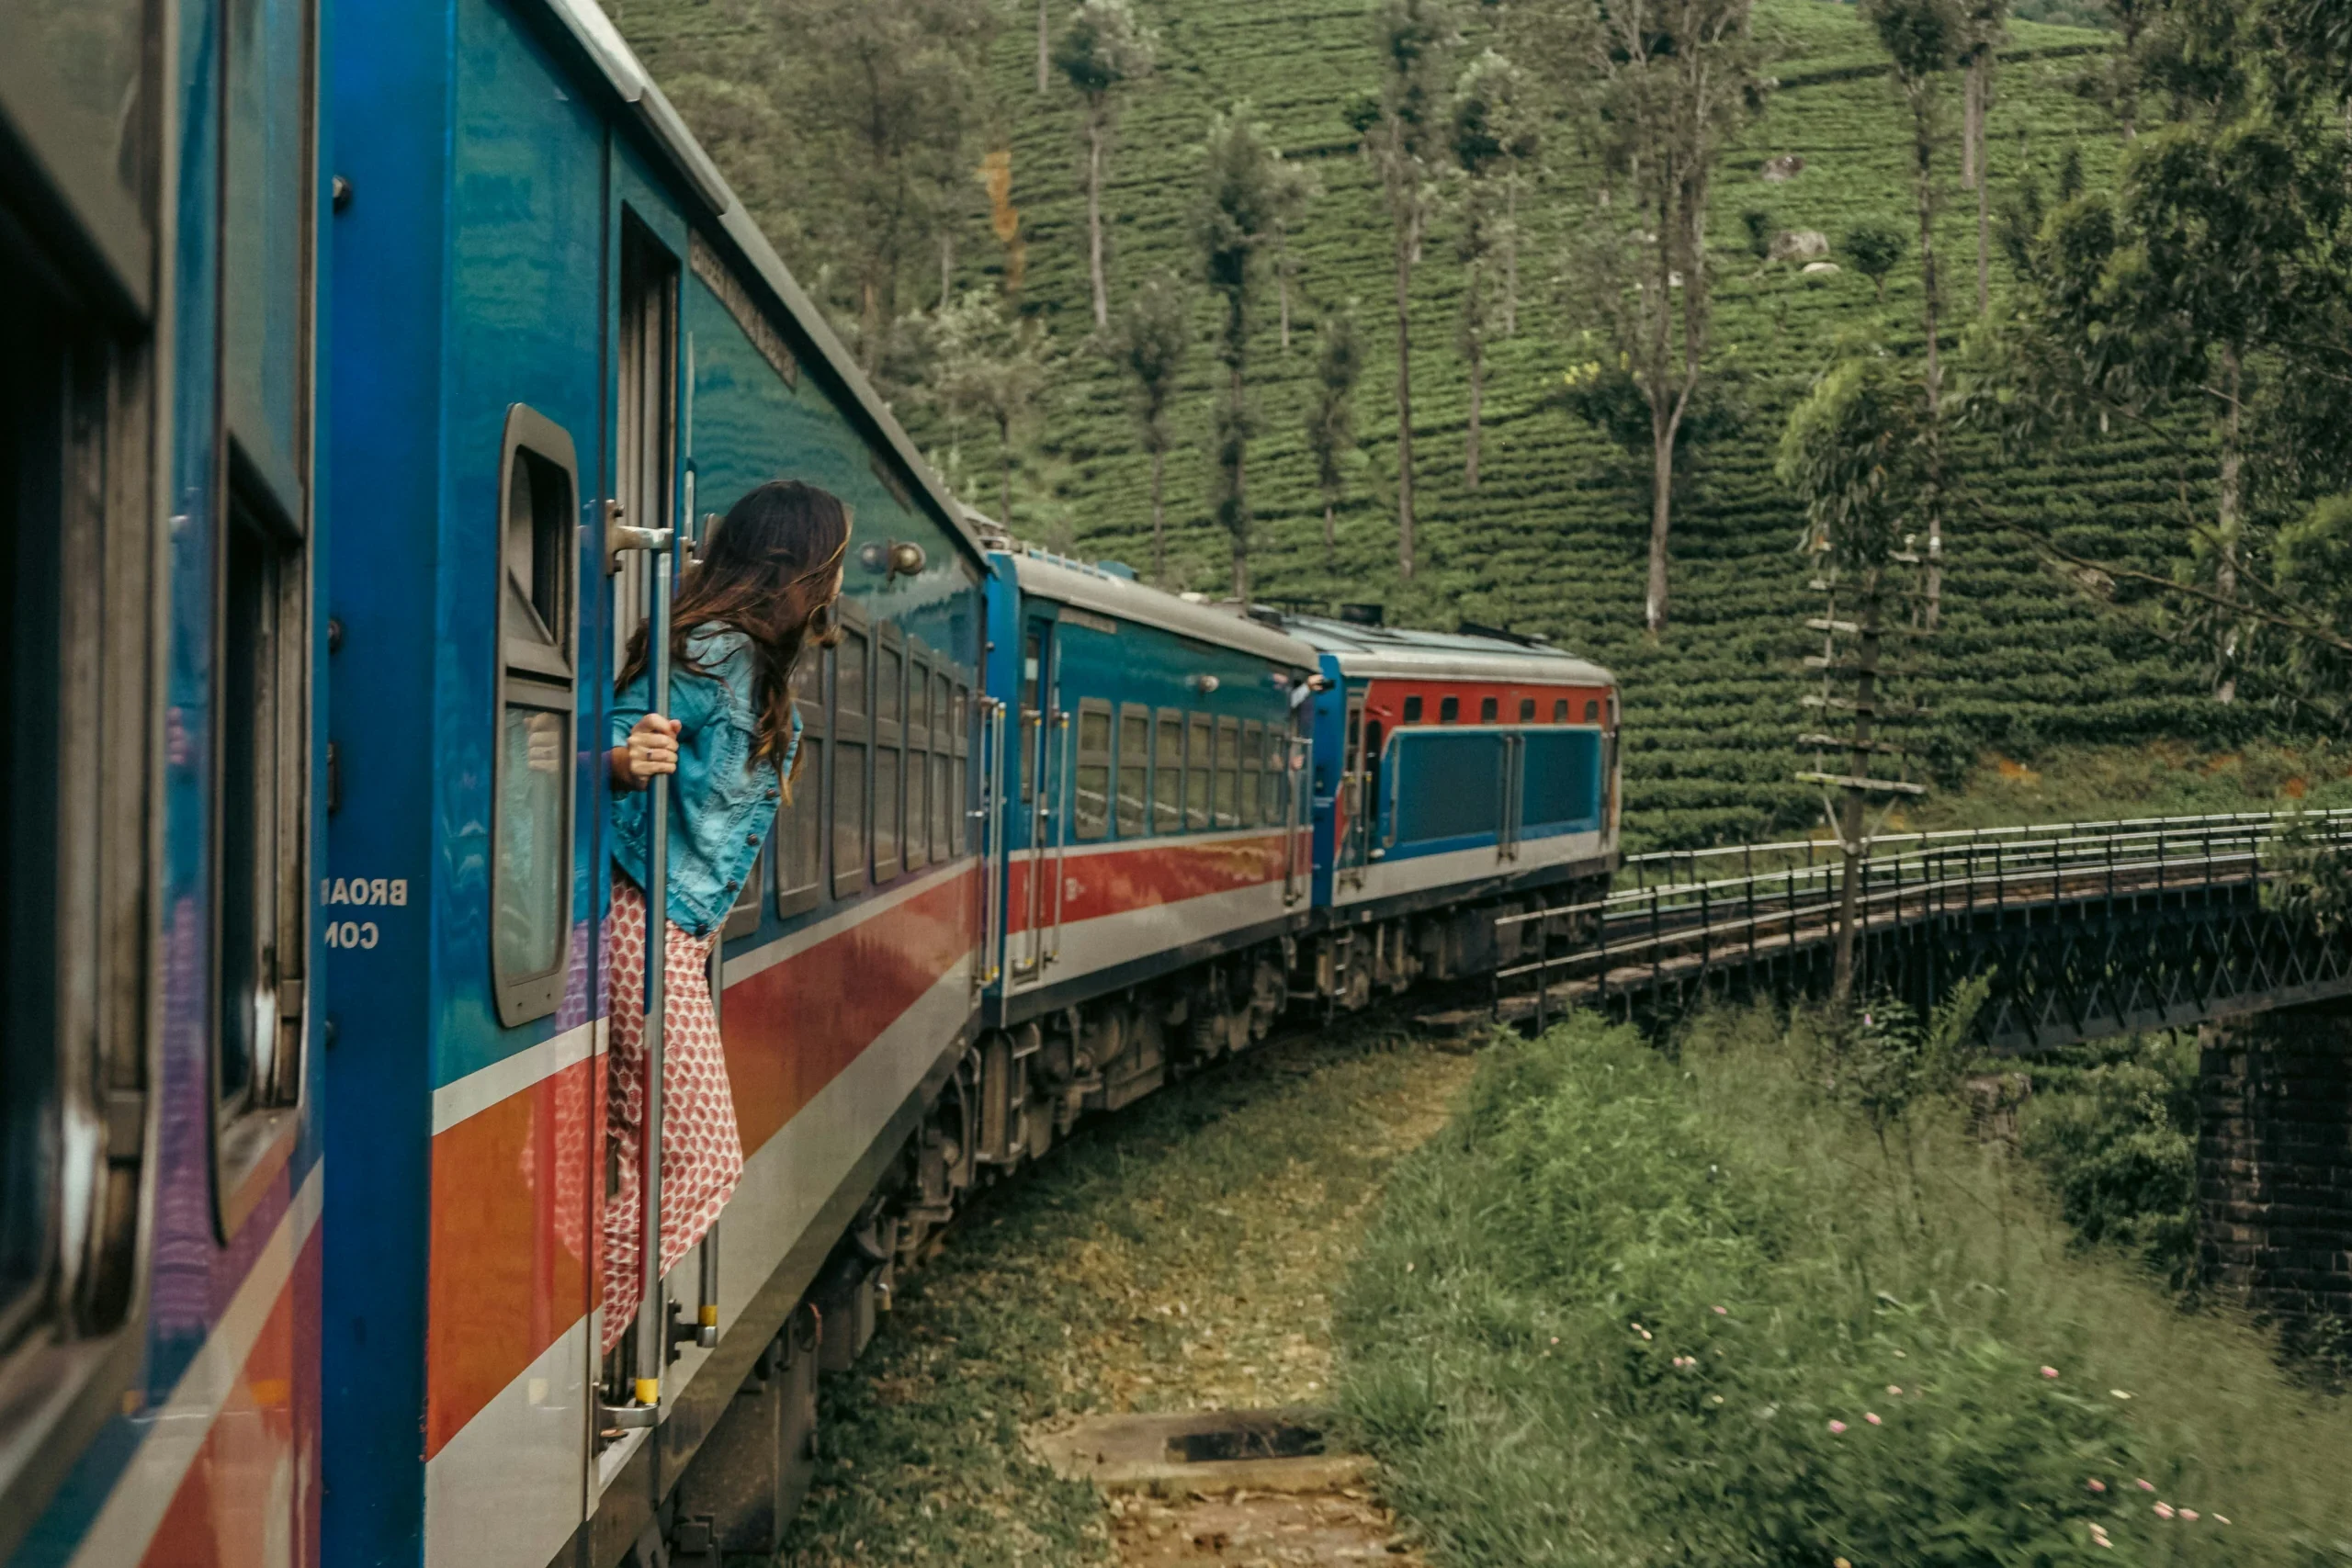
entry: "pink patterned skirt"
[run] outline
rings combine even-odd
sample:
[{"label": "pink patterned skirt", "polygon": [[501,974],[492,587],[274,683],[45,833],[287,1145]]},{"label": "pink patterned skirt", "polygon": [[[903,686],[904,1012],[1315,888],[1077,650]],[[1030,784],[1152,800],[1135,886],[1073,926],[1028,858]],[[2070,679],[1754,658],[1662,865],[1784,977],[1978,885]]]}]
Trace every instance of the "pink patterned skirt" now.
[{"label": "pink patterned skirt", "polygon": [[[697,939],[672,921],[668,927],[663,1138],[661,1201],[661,1269],[665,1274],[709,1231],[739,1182],[745,1163],[709,983],[709,957],[719,932]],[[602,1351],[610,1352],[635,1316],[641,1292],[640,1152],[649,1075],[644,1036],[647,905],[642,889],[616,870],[607,954],[610,1005],[606,1134],[617,1169],[617,1187],[607,1196],[605,1228]]]}]

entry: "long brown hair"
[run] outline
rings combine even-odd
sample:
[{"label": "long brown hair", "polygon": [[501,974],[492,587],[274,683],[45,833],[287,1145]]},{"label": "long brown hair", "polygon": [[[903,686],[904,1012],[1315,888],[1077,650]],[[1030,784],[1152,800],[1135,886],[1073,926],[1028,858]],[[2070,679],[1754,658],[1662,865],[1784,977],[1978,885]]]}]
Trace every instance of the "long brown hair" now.
[{"label": "long brown hair", "polygon": [[[671,642],[673,671],[708,675],[686,650],[698,628],[716,623],[746,636],[755,674],[753,761],[781,766],[791,737],[791,682],[797,664],[808,644],[830,637],[837,571],[844,558],[852,524],[848,505],[821,489],[794,479],[763,482],[739,500],[704,542],[702,559],[685,574],[673,604]],[[617,684],[623,688],[647,668],[649,622],[635,631]]]}]

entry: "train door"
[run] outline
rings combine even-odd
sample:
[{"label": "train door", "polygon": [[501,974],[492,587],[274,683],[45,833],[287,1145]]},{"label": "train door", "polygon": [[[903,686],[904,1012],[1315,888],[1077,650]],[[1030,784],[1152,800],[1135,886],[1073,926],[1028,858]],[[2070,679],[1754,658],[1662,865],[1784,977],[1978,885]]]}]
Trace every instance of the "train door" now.
[{"label": "train door", "polygon": [[1498,859],[1503,863],[1519,859],[1523,796],[1525,739],[1521,733],[1513,730],[1501,735]]},{"label": "train door", "polygon": [[1057,952],[1062,901],[1065,802],[1066,717],[1058,704],[1058,646],[1050,617],[1033,615],[1025,619],[1022,635],[1018,752],[1021,805],[1026,824],[1027,874],[1019,896],[1022,928],[1015,943],[1010,981],[1016,987],[1037,985]]},{"label": "train door", "polygon": [[1284,852],[1283,897],[1286,904],[1294,904],[1305,896],[1312,876],[1312,837],[1301,831],[1311,822],[1311,739],[1294,731],[1288,733],[1284,757],[1283,812]]},{"label": "train door", "polygon": [[1342,771],[1339,795],[1341,817],[1340,835],[1335,857],[1335,867],[1342,886],[1356,886],[1362,883],[1369,846],[1366,778],[1367,758],[1364,729],[1367,715],[1363,693],[1351,693],[1347,702],[1342,756]]}]

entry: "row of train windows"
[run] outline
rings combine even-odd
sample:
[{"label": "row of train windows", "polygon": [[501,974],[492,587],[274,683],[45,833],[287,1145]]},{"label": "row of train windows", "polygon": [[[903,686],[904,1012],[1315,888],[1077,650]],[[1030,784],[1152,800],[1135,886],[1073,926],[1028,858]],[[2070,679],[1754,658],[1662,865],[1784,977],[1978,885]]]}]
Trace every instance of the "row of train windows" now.
[{"label": "row of train windows", "polygon": [[1084,841],[1110,837],[1114,818],[1119,838],[1197,830],[1281,825],[1288,818],[1288,736],[1281,726],[1170,709],[1122,706],[1115,717],[1107,701],[1083,698],[1079,706],[1072,814],[1074,837]]},{"label": "row of train windows", "polygon": [[[1460,720],[1460,697],[1449,694],[1440,700],[1438,723],[1454,723]],[[1404,701],[1403,723],[1420,722],[1424,717],[1424,698],[1419,695],[1409,695]],[[1499,723],[1499,701],[1494,695],[1481,698],[1478,723]],[[1550,722],[1555,724],[1573,723],[1570,699],[1557,697],[1553,701]],[[1519,700],[1517,720],[1521,724],[1537,723],[1538,703],[1533,697],[1523,697]],[[1582,723],[1591,724],[1600,722],[1600,705],[1598,699],[1587,699],[1583,705]]]},{"label": "row of train windows", "polygon": [[[821,660],[805,659],[794,676],[794,695],[804,727],[791,803],[780,813],[773,837],[776,909],[786,917],[816,906],[828,884],[837,898],[965,852],[970,699],[969,678],[921,646],[902,646],[894,628],[853,628]],[[729,925],[729,935],[755,929],[769,854],[742,889]]]}]

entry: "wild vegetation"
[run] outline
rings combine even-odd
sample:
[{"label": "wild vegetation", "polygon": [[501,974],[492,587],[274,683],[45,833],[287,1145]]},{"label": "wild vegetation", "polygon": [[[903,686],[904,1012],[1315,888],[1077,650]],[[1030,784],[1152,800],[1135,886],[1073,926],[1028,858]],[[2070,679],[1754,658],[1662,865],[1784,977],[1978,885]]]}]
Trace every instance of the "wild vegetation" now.
[{"label": "wild vegetation", "polygon": [[[1450,1127],[1399,1167],[1340,1303],[1343,1405],[1390,1466],[1398,1503],[1449,1564],[2090,1562],[2320,1565],[2352,1562],[2342,1482],[2352,1471],[2352,1410],[2287,1381],[2260,1336],[2214,1314],[2183,1314],[2131,1262],[2081,1247],[2031,1168],[1972,1132],[1952,1089],[1954,1017],[1922,1025],[1881,1007],[1835,1032],[1756,1011],[1705,1017],[1662,1053],[1630,1031],[1582,1017],[1534,1043],[1504,1042],[1487,1053]],[[2109,1237],[2159,1262],[2177,1248],[2149,1190],[2177,1178],[2181,1146],[2168,1134],[2075,1163],[2057,1184],[2068,1213],[2112,1219]],[[2166,1093],[2161,1072],[2143,1082],[2091,1069],[2097,1094]]]}]

